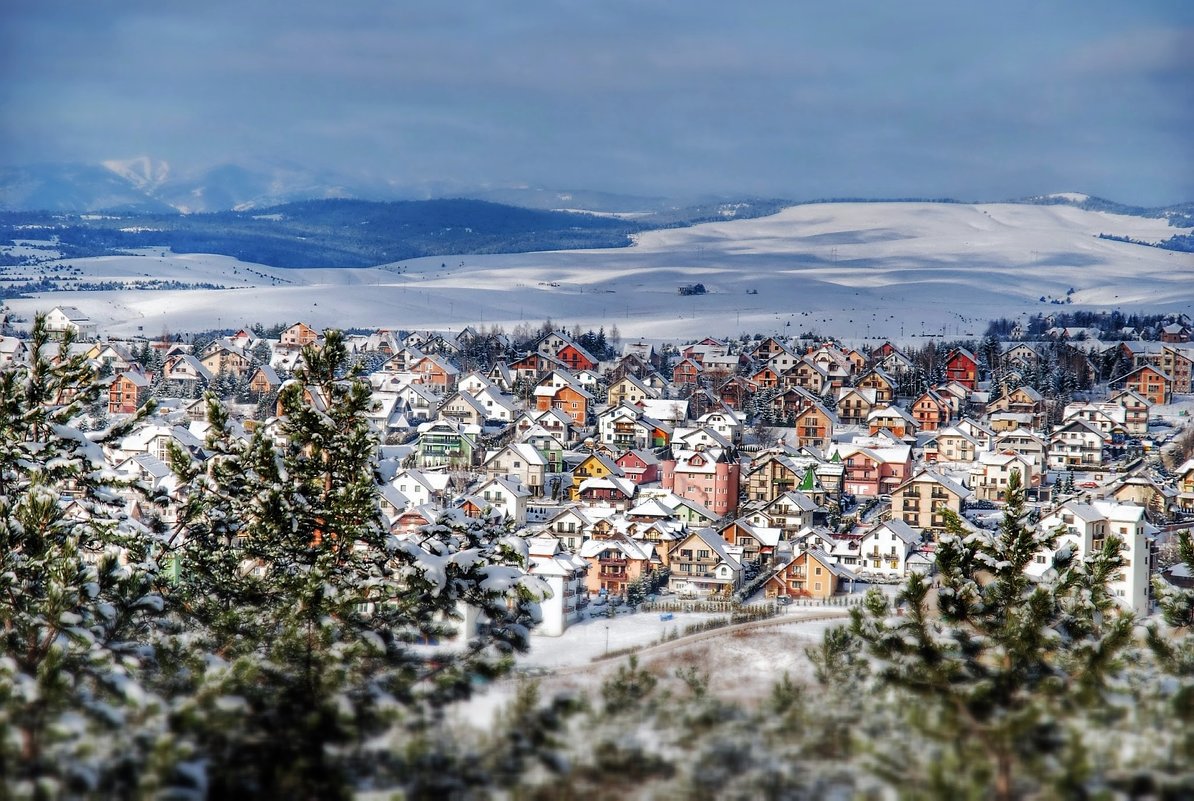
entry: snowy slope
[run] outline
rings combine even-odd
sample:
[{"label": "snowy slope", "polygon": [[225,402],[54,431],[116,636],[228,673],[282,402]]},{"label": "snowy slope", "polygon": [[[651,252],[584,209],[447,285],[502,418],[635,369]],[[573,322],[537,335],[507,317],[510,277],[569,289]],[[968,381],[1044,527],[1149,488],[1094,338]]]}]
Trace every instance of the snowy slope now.
[{"label": "snowy slope", "polygon": [[[133,291],[56,294],[8,303],[23,315],[61,303],[78,306],[115,333],[175,331],[302,319],[315,325],[459,328],[467,324],[552,320],[595,327],[617,325],[623,335],[659,338],[761,331],[794,333],[809,328],[843,336],[980,335],[988,318],[1055,309],[1038,298],[1063,298],[1072,287],[1073,308],[1189,309],[1194,302],[1194,255],[1096,238],[1100,232],[1155,242],[1191,230],[1169,227],[1165,221],[1082,210],[1063,205],[888,203],[799,205],[769,217],[646,232],[633,248],[417,259],[377,268],[284,270],[244,264],[226,257],[153,255],[69,260],[93,276],[144,275],[191,282],[205,281],[243,288],[201,291]],[[681,298],[678,286],[702,282],[711,294]]]}]

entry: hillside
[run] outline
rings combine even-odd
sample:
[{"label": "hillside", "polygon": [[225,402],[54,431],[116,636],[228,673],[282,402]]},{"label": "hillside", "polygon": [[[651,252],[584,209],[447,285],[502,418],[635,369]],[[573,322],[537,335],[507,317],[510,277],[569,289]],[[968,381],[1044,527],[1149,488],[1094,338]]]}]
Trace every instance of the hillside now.
[{"label": "hillside", "polygon": [[[668,339],[694,335],[815,330],[847,337],[979,336],[990,318],[1049,311],[1055,301],[1070,308],[1188,310],[1194,302],[1194,255],[1100,238],[1103,233],[1149,242],[1192,232],[1156,219],[1089,211],[1066,205],[906,203],[809,203],[767,217],[640,232],[632,247],[400,260],[378,268],[281,270],[208,255],[178,256],[156,248],[133,255],[65,260],[17,270],[26,277],[51,276],[68,265],[84,280],[143,281],[154,277],[240,289],[169,289],[47,293],[7,303],[22,316],[60,303],[78,306],[116,333],[175,331],[302,319],[316,325],[458,328],[468,324],[539,322],[546,318],[592,327],[617,325],[624,335]],[[703,282],[709,295],[681,297],[679,286]]]}]

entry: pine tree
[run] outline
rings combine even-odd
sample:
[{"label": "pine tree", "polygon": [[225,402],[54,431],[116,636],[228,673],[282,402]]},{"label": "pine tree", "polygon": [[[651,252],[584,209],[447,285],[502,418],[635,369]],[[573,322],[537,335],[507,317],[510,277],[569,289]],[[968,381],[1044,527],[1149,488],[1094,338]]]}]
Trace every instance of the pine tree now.
[{"label": "pine tree", "polygon": [[1080,728],[1070,724],[1087,710],[1101,706],[1108,677],[1118,669],[1117,660],[1131,644],[1132,617],[1119,612],[1105,585],[1122,565],[1119,540],[1109,536],[1101,549],[1079,564],[1068,547],[1057,550],[1050,572],[1036,582],[1024,572],[1039,551],[1055,547],[1059,532],[1039,532],[1023,523],[1023,493],[1017,472],[1012,474],[1004,520],[997,533],[965,530],[956,516],[947,512],[949,532],[941,538],[937,551],[939,576],[935,590],[923,576],[911,576],[896,600],[907,612],[894,620],[883,595],[869,594],[864,609],[853,612],[850,632],[875,662],[876,691],[890,691],[912,730],[937,745],[931,752],[912,754],[901,748],[905,781],[911,781],[919,766],[925,784],[960,798],[977,787],[987,787],[995,799],[1016,799],[1034,785],[1058,787],[1081,777],[1073,759],[1082,753]]},{"label": "pine tree", "polygon": [[[1148,630],[1148,645],[1157,663],[1156,670],[1145,674],[1143,683],[1146,689],[1145,701],[1155,712],[1155,717],[1145,722],[1143,740],[1152,747],[1149,779],[1156,785],[1147,789],[1162,798],[1189,797],[1194,791],[1194,662],[1194,589],[1174,587],[1158,578],[1154,584],[1164,626],[1153,623]],[[1182,564],[1188,574],[1194,575],[1194,540],[1189,530],[1178,533],[1178,548]],[[1156,672],[1169,676],[1174,681],[1157,681]]]},{"label": "pine tree", "polygon": [[33,323],[29,364],[0,372],[0,796],[46,798],[62,795],[129,796],[149,779],[142,771],[159,730],[161,706],[144,688],[144,671],[154,662],[154,626],[163,601],[154,591],[156,542],[147,531],[127,519],[117,485],[104,475],[101,446],[125,435],[138,416],[113,429],[85,434],[76,426],[84,411],[107,391],[84,358],[70,353],[73,337],[67,331],[53,363],[47,356],[50,338],[40,314]]},{"label": "pine tree", "polygon": [[[519,568],[527,558],[524,541],[478,522],[468,526],[444,522],[404,539],[389,534],[378,508],[377,443],[365,416],[372,403],[367,383],[352,376],[342,335],[328,330],[322,347],[304,350],[304,369],[281,392],[281,446],[258,430],[247,443],[235,440],[219,403],[209,399],[209,459],[200,465],[175,451],[172,462],[188,497],[180,511],[177,547],[181,568],[174,606],[190,639],[220,658],[197,685],[182,688],[176,730],[207,757],[212,797],[237,798],[348,797],[354,781],[385,776],[391,757],[376,738],[399,720],[409,721],[469,692],[473,677],[497,675],[509,666],[508,655],[527,646],[530,600],[546,591]],[[412,648],[411,643],[436,641],[450,635],[458,603],[471,604],[488,621],[485,634],[450,650]]]}]

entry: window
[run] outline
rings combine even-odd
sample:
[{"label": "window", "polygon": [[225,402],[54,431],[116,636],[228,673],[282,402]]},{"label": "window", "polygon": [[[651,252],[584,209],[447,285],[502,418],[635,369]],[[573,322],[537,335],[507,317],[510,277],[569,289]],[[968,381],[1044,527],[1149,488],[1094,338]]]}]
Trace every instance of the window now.
[{"label": "window", "polygon": [[710,558],[710,551],[708,550],[702,549],[697,551],[697,559],[706,559]]},{"label": "window", "polygon": [[815,575],[822,575],[822,568],[819,566],[815,568]]}]

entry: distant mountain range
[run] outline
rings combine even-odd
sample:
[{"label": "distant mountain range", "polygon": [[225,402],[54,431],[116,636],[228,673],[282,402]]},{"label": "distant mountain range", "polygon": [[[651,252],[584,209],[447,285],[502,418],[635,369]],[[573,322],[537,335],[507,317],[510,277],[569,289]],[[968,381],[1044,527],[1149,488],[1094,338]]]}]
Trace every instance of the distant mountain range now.
[{"label": "distant mountain range", "polygon": [[401,194],[385,183],[363,179],[350,183],[333,176],[286,165],[251,168],[233,164],[221,165],[196,173],[176,174],[166,162],[141,157],[128,160],[112,160],[99,164],[50,164],[0,168],[0,209],[9,211],[195,213],[262,208],[300,200],[355,197],[374,199],[395,199]]},{"label": "distant mountain range", "polygon": [[[563,191],[526,187],[468,191],[449,186],[419,188],[438,197],[394,199],[417,192],[377,179],[348,180],[290,165],[247,167],[227,164],[195,174],[176,174],[167,163],[143,157],[97,165],[60,164],[0,169],[0,246],[28,238],[30,229],[44,228],[60,254],[71,257],[109,255],[143,247],[171,248],[175,253],[215,253],[279,267],[363,267],[415,257],[626,246],[640,232],[707,222],[767,216],[797,203],[777,199],[713,198],[681,204],[663,197],[642,197],[587,191]],[[1177,227],[1194,228],[1194,202],[1161,208],[1132,207],[1079,193],[1065,192],[1011,201],[1037,205],[1069,205],[1085,210],[1164,219]],[[1178,250],[1194,250],[1192,237],[1180,233],[1157,246]],[[34,258],[2,252],[0,262],[13,263]]]},{"label": "distant mountain range", "polygon": [[[337,175],[287,163],[253,165],[224,164],[196,172],[175,172],[167,162],[144,156],[123,160],[108,160],[100,164],[58,163],[0,168],[0,211],[99,212],[122,213],[205,213],[262,209],[299,201],[347,198],[378,201],[465,198],[532,209],[585,211],[619,215],[630,219],[652,215],[654,224],[691,221],[694,209],[705,208],[711,220],[725,213],[739,198],[713,197],[677,199],[658,196],[648,197],[583,190],[563,190],[534,187],[469,187],[445,183],[437,185],[407,185],[370,175]],[[1194,202],[1154,208],[1130,206],[1076,192],[1064,192],[1009,201],[1050,205],[1060,204],[1137,216],[1189,218],[1194,212]],[[864,200],[859,198],[823,198],[812,202]],[[925,198],[897,198],[901,200],[930,200]]]}]

